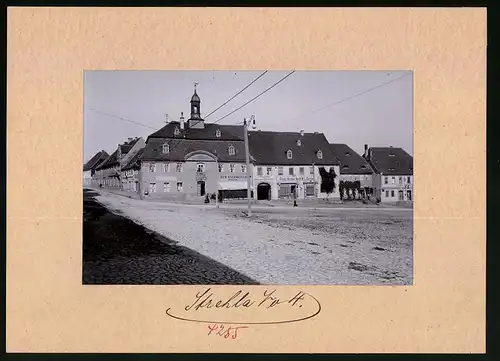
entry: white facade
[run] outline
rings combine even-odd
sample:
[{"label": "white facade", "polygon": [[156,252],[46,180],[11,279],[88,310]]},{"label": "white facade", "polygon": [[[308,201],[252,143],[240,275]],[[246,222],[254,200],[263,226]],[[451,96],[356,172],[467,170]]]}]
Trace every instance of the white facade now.
[{"label": "white facade", "polygon": [[414,196],[413,191],[413,175],[387,175],[381,174],[376,176],[378,179],[377,181],[380,185],[380,198],[382,202],[413,201]]},{"label": "white facade", "polygon": [[83,185],[86,186],[91,186],[92,184],[92,179],[91,170],[86,170],[88,171],[83,171]]},{"label": "white facade", "polygon": [[305,165],[295,166],[285,165],[281,166],[271,165],[256,165],[253,169],[253,189],[257,190],[254,194],[254,198],[275,200],[280,199],[289,199],[293,197],[293,192],[295,191],[298,199],[313,198],[323,198],[340,199],[338,188],[340,180],[338,175],[335,179],[335,190],[329,195],[321,192],[321,177],[319,173],[319,168],[324,167],[327,172],[333,167],[336,174],[339,175],[339,166],[320,166]]}]

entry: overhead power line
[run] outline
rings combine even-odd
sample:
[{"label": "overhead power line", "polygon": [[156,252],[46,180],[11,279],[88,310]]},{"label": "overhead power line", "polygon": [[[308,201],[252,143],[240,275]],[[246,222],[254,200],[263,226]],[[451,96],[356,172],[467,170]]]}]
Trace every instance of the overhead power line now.
[{"label": "overhead power line", "polygon": [[215,123],[216,123],[222,120],[231,115],[242,108],[255,100],[276,86],[287,78],[295,72],[295,70],[293,70],[284,77],[262,92],[250,100],[226,115],[214,122]]},{"label": "overhead power line", "polygon": [[158,129],[138,122],[134,121],[123,117],[108,113],[98,110],[91,108],[88,109],[98,113],[114,118],[131,123],[141,126],[156,130]]},{"label": "overhead power line", "polygon": [[[210,124],[215,124],[232,114],[239,110],[267,92],[276,86],[287,78],[295,72],[295,70],[293,70],[284,77],[253,98],[247,102],[221,118],[218,119],[212,123]],[[190,128],[187,128],[184,133],[184,134],[179,136],[180,138],[174,144],[170,145],[169,144],[170,150],[171,150],[175,148],[180,142],[183,138],[181,137],[188,132]],[[250,85],[263,75],[266,73],[264,72],[263,74],[253,81]],[[202,120],[200,120],[193,124],[194,125],[201,121]],[[248,88],[248,86],[244,88],[244,89]]]},{"label": "overhead power line", "polygon": [[269,71],[266,70],[250,83],[232,97],[217,108],[204,117],[206,118],[205,119],[214,113],[232,100],[244,91],[259,79]]},{"label": "overhead power line", "polygon": [[352,95],[320,108],[310,111],[305,112],[295,117],[287,119],[286,121],[294,120],[303,116],[310,113],[314,113],[339,104],[354,98],[365,94],[369,92],[377,89],[394,82],[398,80],[411,74],[413,73],[409,72],[402,75],[398,77],[373,87]]}]

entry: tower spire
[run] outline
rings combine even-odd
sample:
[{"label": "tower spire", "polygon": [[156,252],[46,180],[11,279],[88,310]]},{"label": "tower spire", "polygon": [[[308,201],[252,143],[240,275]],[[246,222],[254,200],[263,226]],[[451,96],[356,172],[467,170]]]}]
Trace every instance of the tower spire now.
[{"label": "tower spire", "polygon": [[204,122],[201,116],[201,101],[199,96],[197,93],[197,85],[200,83],[194,82],[194,93],[192,97],[190,102],[191,104],[191,115],[188,122],[189,126],[189,128],[204,128]]}]

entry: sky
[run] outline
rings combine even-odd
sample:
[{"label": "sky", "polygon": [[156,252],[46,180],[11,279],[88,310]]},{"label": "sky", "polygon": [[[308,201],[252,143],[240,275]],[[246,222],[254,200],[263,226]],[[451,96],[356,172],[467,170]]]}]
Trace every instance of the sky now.
[{"label": "sky", "polygon": [[201,113],[207,123],[238,124],[254,115],[257,129],[263,130],[324,133],[329,143],[345,143],[361,155],[365,145],[401,147],[413,156],[413,73],[407,70],[393,71],[296,71],[271,89],[239,110],[221,120],[220,119],[276,83],[292,71],[269,71],[234,99],[209,116],[205,117],[261,75],[265,71],[84,71],[84,162],[101,150],[105,150],[110,154],[128,138],[148,136],[165,125],[167,113],[169,121],[178,121],[182,111],[187,120],[190,114],[190,100],[197,82],[197,92],[201,99]]}]

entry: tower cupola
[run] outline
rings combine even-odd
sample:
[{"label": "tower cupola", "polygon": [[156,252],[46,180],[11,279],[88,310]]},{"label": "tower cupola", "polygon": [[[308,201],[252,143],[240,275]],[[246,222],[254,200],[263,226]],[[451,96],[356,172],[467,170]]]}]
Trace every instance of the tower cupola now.
[{"label": "tower cupola", "polygon": [[201,101],[199,95],[198,96],[196,87],[199,83],[194,83],[194,94],[193,94],[190,102],[191,106],[191,115],[188,121],[189,127],[190,128],[199,128],[203,129],[204,127],[204,121],[201,117],[201,108],[200,110]]}]

